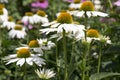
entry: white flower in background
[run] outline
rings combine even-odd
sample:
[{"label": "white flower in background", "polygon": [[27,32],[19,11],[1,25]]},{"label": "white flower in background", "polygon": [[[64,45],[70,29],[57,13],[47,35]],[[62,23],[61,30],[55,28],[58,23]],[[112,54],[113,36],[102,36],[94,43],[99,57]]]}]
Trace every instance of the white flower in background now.
[{"label": "white flower in background", "polygon": [[100,0],[95,0],[93,1],[95,9],[96,10],[101,10],[102,9],[101,2]]},{"label": "white flower in background", "polygon": [[27,12],[26,11],[25,16],[23,16],[21,21],[24,23],[33,24],[35,23],[35,21],[33,17],[33,13],[31,12]]},{"label": "white flower in background", "polygon": [[45,80],[47,80],[55,76],[55,75],[54,71],[53,71],[49,69],[43,69],[45,68],[38,70],[39,69],[35,70],[35,71],[39,78]]},{"label": "white flower in background", "polygon": [[8,13],[7,9],[6,9],[4,4],[0,4],[0,24],[4,23],[3,22],[8,20]]},{"label": "white flower in background", "polygon": [[90,1],[84,1],[81,5],[80,10],[78,10],[70,11],[71,14],[73,14],[73,16],[80,17],[84,17],[86,13],[87,17],[91,18],[90,17],[92,16],[97,17],[95,16],[106,17],[109,15],[106,13],[104,13],[99,11],[95,11],[95,8],[92,2]]},{"label": "white flower in background", "polygon": [[15,22],[13,22],[13,20],[11,16],[10,16],[6,22],[5,20],[1,26],[3,28],[7,27],[8,29],[9,30],[13,28],[14,28],[15,24]]},{"label": "white flower in background", "polygon": [[30,48],[20,48],[18,49],[16,54],[12,54],[3,58],[4,61],[7,62],[6,65],[13,63],[17,62],[16,63],[16,65],[20,65],[21,66],[25,64],[26,63],[30,65],[34,65],[32,64],[34,63],[39,66],[42,67],[40,66],[45,65],[45,61],[44,63],[45,60],[41,58],[40,57],[40,53],[39,55],[37,54],[32,54],[29,49]]},{"label": "white flower in background", "polygon": [[69,6],[69,8],[74,9],[79,9],[81,5],[81,4],[80,0],[74,0]]},{"label": "white flower in background", "polygon": [[38,39],[38,41],[40,45],[40,47],[44,50],[49,50],[56,45],[52,42],[50,41],[49,41],[46,39]]},{"label": "white flower in background", "polygon": [[6,9],[4,4],[0,4],[0,10],[2,10],[2,14],[6,16],[8,16],[8,12],[7,9]]},{"label": "white flower in background", "polygon": [[42,45],[39,44],[39,40],[31,40],[28,45],[28,46],[31,50],[32,48],[34,52],[39,52],[37,53],[43,54],[43,51],[41,47],[40,46]]},{"label": "white flower in background", "polygon": [[13,28],[8,32],[10,33],[8,33],[10,38],[16,38],[20,39],[21,38],[25,38],[26,34],[25,29],[26,28],[21,25],[17,24],[13,27],[15,28]]},{"label": "white flower in background", "polygon": [[111,42],[110,38],[102,35],[96,30],[94,29],[89,29],[88,31],[87,29],[86,35],[87,37],[86,38],[87,42],[91,43],[93,40],[96,40],[101,42],[105,44],[108,43],[106,44],[111,44]]},{"label": "white flower in background", "polygon": [[40,10],[34,15],[33,16],[35,23],[43,23],[41,24],[45,23],[48,23],[49,22],[47,16],[45,12],[41,10]]},{"label": "white flower in background", "polygon": [[64,11],[65,12],[62,12],[58,15],[57,20],[54,21],[49,23],[44,24],[41,26],[50,26],[50,28],[46,28],[39,30],[42,32],[40,33],[45,33],[46,35],[51,32],[56,32],[56,34],[52,36],[52,38],[56,38],[57,36],[58,40],[62,38],[63,37],[62,32],[63,34],[63,29],[64,29],[66,33],[66,37],[67,36],[71,38],[78,38],[78,36],[84,37],[84,31],[83,31],[85,27],[84,26],[84,25],[75,24],[72,19],[72,16],[68,13]]},{"label": "white flower in background", "polygon": [[0,3],[8,3],[8,0],[0,0]]}]

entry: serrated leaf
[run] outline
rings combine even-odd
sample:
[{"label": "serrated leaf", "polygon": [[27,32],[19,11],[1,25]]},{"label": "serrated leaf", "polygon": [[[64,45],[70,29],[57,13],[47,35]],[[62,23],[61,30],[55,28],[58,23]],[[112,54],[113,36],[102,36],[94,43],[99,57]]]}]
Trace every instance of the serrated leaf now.
[{"label": "serrated leaf", "polygon": [[100,73],[96,73],[90,76],[89,80],[100,80],[107,77],[112,76],[120,76],[120,73],[116,73],[106,72],[102,72]]}]

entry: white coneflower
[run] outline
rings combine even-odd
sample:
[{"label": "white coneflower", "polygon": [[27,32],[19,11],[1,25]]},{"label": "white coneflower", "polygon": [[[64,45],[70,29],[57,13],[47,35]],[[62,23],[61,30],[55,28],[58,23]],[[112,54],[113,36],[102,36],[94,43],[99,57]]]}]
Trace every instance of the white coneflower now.
[{"label": "white coneflower", "polygon": [[38,40],[31,40],[28,45],[28,46],[31,50],[32,48],[34,52],[40,52],[38,53],[43,54],[43,51],[41,47],[40,46],[42,45],[40,45]]},{"label": "white coneflower", "polygon": [[13,28],[8,32],[10,33],[8,33],[10,38],[16,38],[20,39],[21,38],[25,38],[26,34],[25,29],[26,28],[21,25],[16,24],[14,27],[15,28]]},{"label": "white coneflower", "polygon": [[111,42],[110,38],[102,35],[95,29],[89,29],[88,31],[87,29],[86,36],[87,43],[88,41],[90,43],[92,40],[96,40],[101,42],[105,44],[105,43],[110,44],[111,44]]},{"label": "white coneflower", "polygon": [[49,50],[56,45],[54,44],[56,43],[51,42],[53,41],[49,41],[46,39],[38,39],[38,41],[40,45],[40,47],[44,50]]},{"label": "white coneflower", "polygon": [[46,13],[44,11],[40,10],[34,15],[33,16],[35,23],[42,23],[43,24],[44,23],[48,23],[48,19]]},{"label": "white coneflower", "polygon": [[7,62],[6,65],[13,63],[17,62],[16,63],[16,65],[20,65],[21,66],[25,64],[26,63],[30,65],[34,65],[32,64],[34,63],[39,66],[45,65],[45,61],[44,63],[45,60],[39,57],[41,56],[37,54],[32,54],[29,49],[30,48],[22,48],[24,47],[20,48],[17,50],[17,54],[12,54],[3,58],[4,61]]},{"label": "white coneflower", "polygon": [[4,4],[0,4],[0,24],[4,23],[3,22],[8,20],[8,14],[7,9],[6,9]]},{"label": "white coneflower", "polygon": [[84,31],[83,31],[85,27],[84,26],[84,25],[75,24],[72,19],[72,17],[69,13],[65,12],[62,12],[58,15],[57,20],[54,21],[50,23],[43,24],[43,26],[50,26],[50,28],[41,29],[41,31],[40,29],[41,33],[45,33],[48,34],[50,32],[56,32],[58,33],[52,36],[55,37],[59,37],[57,38],[61,39],[63,35],[62,32],[63,34],[63,29],[64,29],[66,33],[66,37],[67,36],[71,38],[75,38],[79,35],[81,34],[78,34],[83,32],[84,34]]},{"label": "white coneflower", "polygon": [[13,20],[11,16],[10,16],[7,21],[4,21],[1,27],[3,27],[1,28],[7,27],[8,29],[9,30],[13,28],[14,28],[15,24],[15,22],[13,22]]},{"label": "white coneflower", "polygon": [[93,1],[95,9],[96,10],[101,10],[102,9],[101,2],[100,0],[95,0]]},{"label": "white coneflower", "polygon": [[89,17],[90,18],[92,16],[98,16],[103,17],[107,17],[108,15],[109,14],[98,11],[95,11],[95,8],[92,2],[90,1],[85,1],[81,4],[80,9],[80,10],[69,11],[72,12],[70,13],[77,17],[84,17],[86,14],[88,18]]},{"label": "white coneflower", "polygon": [[73,3],[72,2],[69,6],[69,8],[74,9],[79,9],[81,5],[81,4],[80,0],[74,0]]},{"label": "white coneflower", "polygon": [[8,0],[0,0],[0,3],[8,3]]},{"label": "white coneflower", "polygon": [[53,77],[55,76],[55,75],[54,71],[53,71],[49,69],[43,69],[45,68],[38,70],[39,69],[35,70],[35,71],[39,78],[44,80],[48,80]]},{"label": "white coneflower", "polygon": [[27,12],[26,11],[25,16],[23,16],[21,21],[24,23],[34,24],[35,22],[34,18],[33,17],[33,13],[31,12]]}]

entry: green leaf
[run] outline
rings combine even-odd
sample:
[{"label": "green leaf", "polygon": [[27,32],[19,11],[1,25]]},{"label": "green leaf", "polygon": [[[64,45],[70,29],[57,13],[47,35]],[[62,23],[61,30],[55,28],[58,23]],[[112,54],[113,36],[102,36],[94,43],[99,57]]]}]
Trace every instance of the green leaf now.
[{"label": "green leaf", "polygon": [[116,73],[108,72],[102,72],[100,73],[96,73],[90,76],[89,80],[100,80],[107,77],[112,76],[120,76],[120,73]]}]

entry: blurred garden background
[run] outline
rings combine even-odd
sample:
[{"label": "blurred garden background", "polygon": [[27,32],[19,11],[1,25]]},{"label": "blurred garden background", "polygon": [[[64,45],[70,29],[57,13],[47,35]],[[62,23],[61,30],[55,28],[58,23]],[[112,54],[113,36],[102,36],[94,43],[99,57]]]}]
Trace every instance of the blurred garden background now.
[{"label": "blurred garden background", "polygon": [[120,80],[120,0],[0,0],[0,80]]}]

